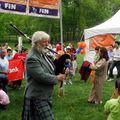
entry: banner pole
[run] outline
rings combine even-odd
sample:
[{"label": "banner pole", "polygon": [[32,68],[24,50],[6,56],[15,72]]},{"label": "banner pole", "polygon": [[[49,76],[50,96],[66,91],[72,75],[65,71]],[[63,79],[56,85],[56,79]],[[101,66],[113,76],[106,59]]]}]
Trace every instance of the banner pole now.
[{"label": "banner pole", "polygon": [[62,17],[62,0],[60,0],[60,29],[61,41],[61,50],[63,50],[63,30]]},{"label": "banner pole", "polygon": [[27,2],[26,13],[29,14],[29,0],[27,0]]}]

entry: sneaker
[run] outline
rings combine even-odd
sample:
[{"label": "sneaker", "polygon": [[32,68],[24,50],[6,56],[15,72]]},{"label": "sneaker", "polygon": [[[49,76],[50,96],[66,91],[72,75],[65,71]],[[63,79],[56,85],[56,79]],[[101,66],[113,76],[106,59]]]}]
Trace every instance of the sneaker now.
[{"label": "sneaker", "polygon": [[95,104],[102,104],[103,102],[102,101],[98,102],[95,101]]},{"label": "sneaker", "polygon": [[66,81],[64,81],[63,84],[66,85]]},{"label": "sneaker", "polygon": [[69,81],[69,84],[72,84],[72,81]]},{"label": "sneaker", "polygon": [[111,78],[106,81],[113,81],[113,79]]},{"label": "sneaker", "polygon": [[91,101],[89,100],[86,102],[93,104],[95,103],[95,101]]}]

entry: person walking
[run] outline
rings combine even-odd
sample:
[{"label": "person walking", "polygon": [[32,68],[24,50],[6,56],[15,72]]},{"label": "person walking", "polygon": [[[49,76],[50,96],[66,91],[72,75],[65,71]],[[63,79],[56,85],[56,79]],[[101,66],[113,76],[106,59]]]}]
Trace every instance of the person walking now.
[{"label": "person walking", "polygon": [[63,81],[65,78],[65,74],[63,74],[55,75],[55,67],[53,63],[50,58],[46,55],[45,49],[49,42],[50,36],[46,33],[42,31],[38,31],[34,33],[32,37],[32,48],[28,55],[27,54],[26,64],[25,62],[26,67],[27,79],[27,83],[24,98],[24,102],[22,116],[22,120],[54,120],[54,116],[52,110],[51,111],[52,102],[51,98],[54,85],[55,85],[59,82],[57,81]]},{"label": "person walking", "polygon": [[113,61],[111,65],[110,64],[109,72],[110,70],[109,74],[108,78],[109,76],[109,81],[111,81],[111,79],[114,79],[113,72],[114,67],[118,68],[117,69],[117,77],[115,78],[119,78],[120,76],[120,47],[119,49],[120,42],[118,41],[116,41],[114,46],[116,47],[113,49]]}]

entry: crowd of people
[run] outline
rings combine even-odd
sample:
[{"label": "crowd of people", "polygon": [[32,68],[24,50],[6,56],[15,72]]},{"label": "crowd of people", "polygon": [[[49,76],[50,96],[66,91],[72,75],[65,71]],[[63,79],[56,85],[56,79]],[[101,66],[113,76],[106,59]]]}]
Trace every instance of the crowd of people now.
[{"label": "crowd of people", "polygon": [[[10,71],[9,64],[10,60],[21,59],[23,62],[24,65],[26,54],[27,56],[27,49],[23,48],[22,47],[22,51],[18,52],[18,44],[15,44],[15,49],[13,49],[9,46],[7,42],[6,42],[2,44],[1,43],[0,50],[0,109],[1,109],[5,110],[7,106],[7,104],[11,103],[10,102],[8,94],[8,86],[13,88],[14,89],[20,88],[21,86],[21,84],[22,80],[17,80],[17,79],[14,81],[8,81],[8,75]],[[23,56],[19,58],[19,55],[21,55]]]},{"label": "crowd of people", "polygon": [[[104,108],[105,113],[108,117],[107,120],[119,120],[120,114],[120,96],[119,98],[120,92],[120,42],[118,41],[116,41],[114,45],[110,45],[107,51],[106,47],[105,49],[104,47],[96,46],[95,50],[96,54],[95,55],[94,62],[90,64],[90,67],[92,70],[91,74],[92,72],[91,80],[92,82],[90,95],[88,99],[88,102],[94,104],[102,104],[103,89],[105,80],[110,81],[114,80],[115,82],[115,88],[112,94],[112,95],[109,100],[105,103]],[[116,66],[117,70],[117,76],[113,75],[113,70]]]},{"label": "crowd of people", "polygon": [[[9,92],[7,88],[11,87],[15,89],[20,88],[22,80],[8,81],[7,76],[9,73],[9,62],[12,60],[17,59],[21,59],[25,65],[25,69],[26,74],[27,84],[24,100],[24,107],[22,116],[23,120],[32,118],[37,114],[38,119],[39,117],[43,120],[50,119],[54,119],[54,117],[50,108],[51,108],[51,96],[53,88],[54,85],[58,83],[58,81],[61,81],[66,80],[65,84],[72,84],[72,76],[74,76],[76,71],[77,66],[76,57],[76,53],[75,49],[72,44],[69,44],[63,52],[62,51],[60,43],[56,44],[55,49],[54,48],[52,44],[52,49],[57,52],[58,52],[58,54],[54,54],[53,52],[47,50],[46,47],[47,45],[50,49],[51,45],[49,42],[50,36],[46,33],[41,31],[37,31],[39,32],[34,33],[32,39],[32,49],[28,54],[28,50],[23,47],[22,51],[18,51],[18,44],[15,44],[15,49],[13,49],[6,43],[1,44],[0,49],[0,100],[0,109],[6,109],[6,106],[10,103],[9,96]],[[55,68],[54,64],[52,60],[56,58],[57,59],[59,59],[63,54],[64,53],[70,55],[70,59],[65,61],[65,67],[67,67],[67,69],[63,69],[64,73],[56,75],[55,74]],[[40,107],[43,111],[43,113],[39,115],[39,111],[37,111],[37,107],[40,105],[46,105]],[[28,110],[33,110],[34,108],[34,114],[35,114],[33,117],[33,113],[29,116],[26,114],[30,111]],[[33,106],[29,106],[28,103],[33,104]],[[43,110],[45,109],[47,108],[46,114]],[[27,53],[28,57],[26,59]],[[22,53],[22,58],[21,56]],[[49,111],[49,116],[48,114]],[[42,116],[43,118],[40,117]]]},{"label": "crowd of people", "polygon": [[[52,104],[52,100],[51,98],[54,86],[55,85],[62,81],[63,85],[73,84],[73,76],[75,76],[77,68],[77,55],[76,50],[73,45],[74,44],[69,43],[67,46],[63,45],[63,46],[59,43],[55,45],[53,45],[49,43],[50,37],[48,34],[42,31],[38,31],[33,34],[32,39],[32,44],[31,49],[28,54],[28,49],[27,49],[23,47],[21,51],[18,51],[18,44],[15,44],[16,49],[14,50],[6,43],[2,44],[0,48],[0,109],[6,109],[6,107],[10,102],[8,94],[7,85],[11,86],[16,89],[16,88],[20,88],[22,80],[16,80],[11,82],[7,80],[7,75],[9,72],[9,61],[13,59],[22,59],[22,60],[25,65],[26,80],[27,80],[24,98],[24,102],[22,116],[22,120],[54,120],[54,116],[51,108]],[[119,109],[120,101],[120,81],[120,50],[119,46],[120,44],[117,40],[114,45],[110,45],[108,49],[104,48],[105,47],[96,46],[95,51],[95,53],[94,62],[89,64],[89,69],[91,69],[91,83],[92,83],[91,87],[91,91],[88,100],[89,103],[96,104],[102,104],[103,89],[105,80],[107,79],[108,81],[115,80],[115,88],[113,92],[112,97],[106,103],[104,107],[105,111],[105,112],[108,116],[108,120],[113,120],[117,119],[120,113],[120,107]],[[56,70],[55,63],[53,62],[55,59],[59,59],[65,54],[66,54],[70,56],[68,60],[68,58],[64,58],[64,62],[63,64],[64,68],[62,68],[62,72],[56,74]],[[116,66],[117,70],[117,72],[116,79],[113,74],[113,70]],[[45,48],[47,47],[50,49],[56,52],[52,52]],[[20,57],[21,55],[22,53],[22,57]],[[58,54],[55,53],[57,52]]]}]

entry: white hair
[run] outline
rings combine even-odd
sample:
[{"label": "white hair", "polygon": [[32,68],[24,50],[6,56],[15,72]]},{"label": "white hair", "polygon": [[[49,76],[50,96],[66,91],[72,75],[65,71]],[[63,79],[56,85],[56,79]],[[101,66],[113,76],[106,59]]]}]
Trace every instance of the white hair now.
[{"label": "white hair", "polygon": [[37,43],[39,41],[41,41],[45,39],[49,39],[50,37],[48,34],[43,31],[38,31],[34,33],[32,37],[32,46],[36,45],[34,44]]}]

